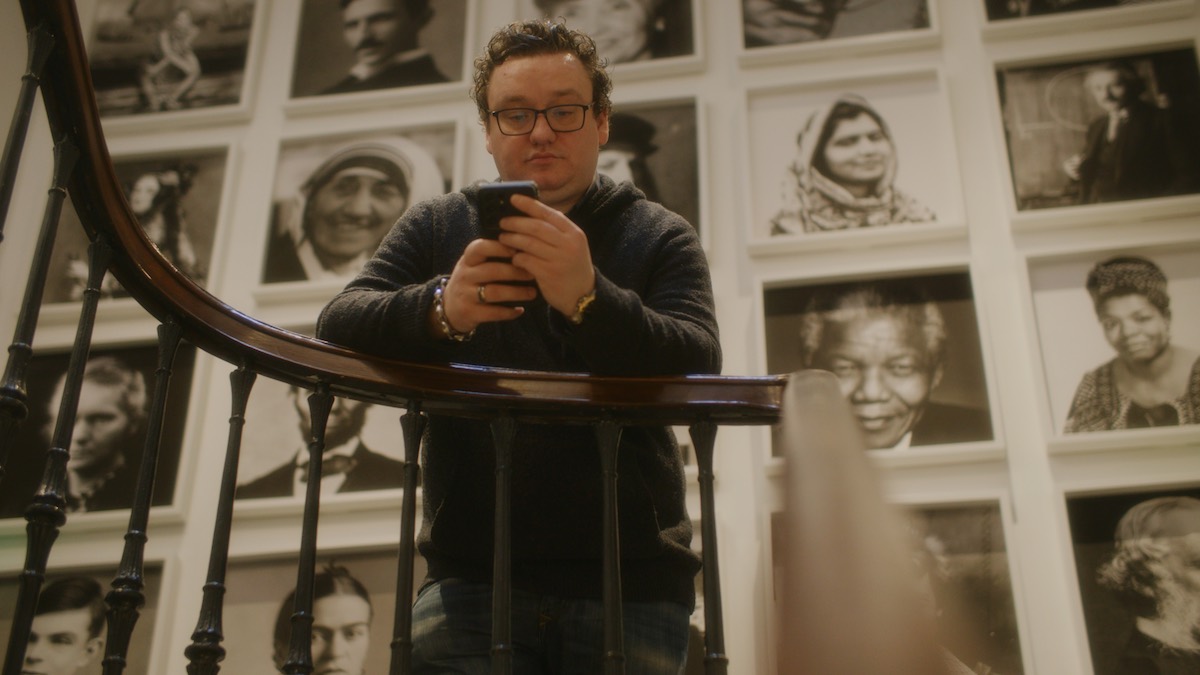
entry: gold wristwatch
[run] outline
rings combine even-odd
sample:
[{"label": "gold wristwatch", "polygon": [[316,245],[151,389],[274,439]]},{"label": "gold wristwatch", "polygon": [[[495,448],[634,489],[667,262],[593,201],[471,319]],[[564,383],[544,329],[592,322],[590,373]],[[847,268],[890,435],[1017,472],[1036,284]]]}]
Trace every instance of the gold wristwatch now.
[{"label": "gold wristwatch", "polygon": [[567,318],[574,325],[580,325],[583,320],[585,311],[596,298],[595,288],[578,299],[573,314]]}]

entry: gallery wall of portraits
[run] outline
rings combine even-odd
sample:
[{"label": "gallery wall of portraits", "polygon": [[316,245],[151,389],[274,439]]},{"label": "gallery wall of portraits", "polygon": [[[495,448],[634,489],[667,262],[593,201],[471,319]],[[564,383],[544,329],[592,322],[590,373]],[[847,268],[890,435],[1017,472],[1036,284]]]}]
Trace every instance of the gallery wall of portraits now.
[{"label": "gallery wall of portraits", "polygon": [[[365,263],[394,221],[416,202],[497,177],[469,93],[474,58],[497,26],[524,16],[560,17],[593,33],[614,77],[611,135],[598,169],[686,217],[699,231],[712,268],[726,374],[784,373],[815,367],[835,373],[890,500],[904,512],[916,577],[941,630],[946,657],[977,673],[1137,674],[1165,651],[1200,660],[1200,648],[1170,642],[1200,611],[1194,585],[1167,570],[1200,565],[1200,35],[1197,0],[831,0],[816,2],[769,0],[432,0],[384,41],[366,32],[364,8],[387,0],[140,0],[78,1],[108,145],[133,212],[166,259],[236,311],[311,336],[318,312]],[[230,366],[187,346],[176,359],[149,534],[150,592],[127,673],[181,672],[199,608],[230,416]],[[118,563],[129,508],[116,497],[139,463],[137,436],[155,374],[154,325],[111,277],[105,282],[81,405],[108,416],[109,429],[75,427],[71,513],[50,560],[48,579],[94,578],[107,589]],[[227,625],[230,672],[272,672],[277,613],[294,579],[302,504],[306,393],[260,377],[250,399],[232,534]],[[322,490],[319,571],[353,592],[371,619],[361,658],[372,673],[386,665],[393,607],[401,477],[400,410],[339,400],[331,417],[328,457],[340,466]],[[726,643],[732,674],[774,673],[776,644],[790,629],[773,622],[780,561],[776,521],[785,489],[780,435],[772,428],[725,428],[717,437],[717,505]],[[30,375],[30,413],[0,487],[0,628],[6,627],[24,550],[23,502],[35,491],[49,446],[85,277],[88,240],[68,207],[56,240]],[[0,334],[11,336],[40,219],[50,163],[30,154],[22,164],[0,254]],[[13,108],[25,54],[17,6],[1,8],[0,107]],[[50,147],[45,119],[36,115],[28,147]],[[689,466],[691,517],[699,519],[694,467]],[[703,633],[703,609],[698,606],[692,632]]]}]

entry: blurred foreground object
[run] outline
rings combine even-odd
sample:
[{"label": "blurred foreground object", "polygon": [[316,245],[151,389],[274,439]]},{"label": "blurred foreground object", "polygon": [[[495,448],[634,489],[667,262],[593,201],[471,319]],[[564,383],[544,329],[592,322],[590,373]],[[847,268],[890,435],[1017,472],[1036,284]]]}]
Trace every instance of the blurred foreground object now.
[{"label": "blurred foreground object", "polygon": [[865,452],[862,436],[833,375],[825,371],[807,370],[792,374],[784,395],[783,431],[786,463],[784,509],[780,541],[784,571],[776,596],[779,604],[778,651],[780,674],[863,675],[933,675],[950,672],[935,641],[933,622],[917,592],[911,567],[911,553],[899,515],[884,501],[877,476]]}]

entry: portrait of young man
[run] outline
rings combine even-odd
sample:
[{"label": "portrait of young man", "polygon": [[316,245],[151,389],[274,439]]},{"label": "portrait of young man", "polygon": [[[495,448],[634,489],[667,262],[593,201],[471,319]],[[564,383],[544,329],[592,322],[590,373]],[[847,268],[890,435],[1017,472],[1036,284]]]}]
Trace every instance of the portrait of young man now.
[{"label": "portrait of young man", "polygon": [[[108,639],[106,622],[107,604],[105,599],[116,571],[115,563],[111,568],[89,568],[66,571],[50,569],[42,586],[34,612],[29,643],[20,667],[20,675],[100,675]],[[161,563],[146,564],[143,576],[145,603],[141,608],[126,655],[125,672],[131,675],[151,675],[150,656],[162,579]],[[0,579],[0,633],[9,636],[18,588],[18,577],[7,575]],[[5,658],[6,641],[0,644],[0,659]]]},{"label": "portrait of young man", "polygon": [[777,287],[764,289],[764,308],[768,371],[777,374],[812,368],[834,373],[861,429],[867,450],[901,453],[910,448],[991,440],[993,435],[983,357],[970,280],[967,272],[909,277],[875,278],[839,283]]},{"label": "portrait of young man", "polygon": [[1000,68],[997,77],[1017,210],[1098,204],[1200,193],[1200,76],[1195,49],[1189,47],[1086,60]]},{"label": "portrait of young man", "polygon": [[[168,155],[115,158],[114,167],[135,218],[162,255],[180,271],[202,287],[206,285],[212,263],[213,245],[217,235],[228,154],[224,149],[173,152]],[[43,292],[47,303],[80,302],[87,281],[89,241],[74,208],[66,207],[63,211],[52,254],[51,273]],[[102,299],[129,297],[112,274],[106,274],[101,284]]]},{"label": "portrait of young man", "polygon": [[466,0],[304,0],[293,70],[292,97],[300,97],[355,93],[456,82],[461,79],[465,33]]},{"label": "portrait of young man", "polygon": [[[479,184],[412,206],[384,239],[371,262],[321,311],[317,337],[375,354],[417,361],[617,375],[676,375],[720,372],[721,358],[709,268],[695,228],[679,215],[649,200],[629,182],[618,183],[598,172],[598,156],[610,137],[611,80],[593,39],[563,23],[535,18],[501,27],[476,59],[473,96],[486,147],[502,181],[535,181],[540,197],[513,196],[509,203],[522,214],[500,218],[498,238],[482,238]],[[516,631],[516,671],[527,670],[575,645],[569,666],[577,672],[598,672],[604,659],[602,617],[601,485],[595,481],[599,449],[594,431],[584,426],[522,425],[516,430],[513,488],[512,602],[517,615],[535,612],[547,597],[564,609],[547,616],[546,630]],[[423,525],[418,544],[431,572],[414,608],[414,673],[488,669],[492,557],[491,553],[495,443],[487,421],[429,415],[423,454]],[[685,659],[699,557],[690,549],[691,521],[686,510],[682,460],[671,428],[624,428],[619,457],[626,668],[639,672],[678,672]],[[455,607],[472,608],[461,623]]]},{"label": "portrait of young man", "polygon": [[101,115],[107,117],[201,109],[239,104],[242,100],[257,0],[226,0],[220,3],[208,2],[179,3],[130,0],[97,0],[88,57]]},{"label": "portrait of young man", "polygon": [[[133,505],[136,482],[143,452],[157,360],[156,346],[93,350],[85,366],[66,469],[65,507],[69,514],[127,509]],[[19,429],[0,488],[0,518],[21,518],[40,484],[64,391],[68,354],[53,354],[34,357],[29,370],[29,414]],[[195,348],[183,344],[176,356],[159,450],[159,460],[152,505],[172,504],[187,414]]]},{"label": "portrait of young man", "polygon": [[1200,665],[1200,548],[1200,487],[1185,486],[1115,493],[1067,495],[1067,508],[1081,598],[1094,670],[1101,675],[1141,675],[1148,673],[1194,672]]}]

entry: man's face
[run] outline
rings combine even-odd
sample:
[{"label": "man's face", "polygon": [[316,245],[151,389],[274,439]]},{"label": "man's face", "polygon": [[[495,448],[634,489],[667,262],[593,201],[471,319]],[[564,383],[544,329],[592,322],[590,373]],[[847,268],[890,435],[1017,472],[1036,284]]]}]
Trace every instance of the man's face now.
[{"label": "man's face", "polygon": [[39,614],[33,618],[30,638],[21,675],[74,675],[91,663],[100,652],[103,645],[102,638],[90,638],[88,630],[91,618],[88,609],[78,609]]},{"label": "man's face", "polygon": [[564,0],[553,4],[547,15],[553,17],[563,17],[569,25],[590,35],[596,42],[598,51],[613,63],[621,63],[636,60],[648,51],[649,18],[644,2],[637,0]]},{"label": "man's face", "polygon": [[[325,441],[327,448],[337,447],[352,440],[361,433],[370,404],[347,398],[335,397],[327,422]],[[299,428],[306,443],[309,439],[312,431],[311,418],[306,398],[297,390],[292,390],[293,402],[299,417]]]},{"label": "man's face", "polygon": [[312,653],[314,665],[314,675],[363,675],[367,653],[369,647],[371,610],[367,602],[357,595],[336,594],[318,599],[313,604],[314,623],[312,629]]},{"label": "man's face", "polygon": [[1085,86],[1094,98],[1098,105],[1107,112],[1114,112],[1126,105],[1129,94],[1129,89],[1121,73],[1114,70],[1097,70],[1088,74],[1085,81]]},{"label": "man's face", "polygon": [[[124,445],[130,442],[133,423],[121,404],[125,390],[119,385],[99,384],[86,380],[82,384],[67,467],[71,471],[85,475],[98,475],[109,470],[118,456],[124,451]],[[61,385],[50,402],[51,413],[56,414],[62,395]]]},{"label": "man's face", "polygon": [[416,48],[418,26],[399,0],[352,0],[342,11],[343,33],[346,42],[354,51],[358,64],[376,67],[384,65],[397,53]]},{"label": "man's face", "polygon": [[921,335],[901,317],[886,313],[871,313],[846,321],[826,321],[823,344],[817,355],[815,366],[832,371],[838,379],[842,393],[849,401],[870,450],[891,448],[909,432],[921,416],[931,392],[941,375],[929,366]]},{"label": "man's face", "polygon": [[598,171],[610,177],[616,182],[627,181],[634,184],[633,172],[631,163],[636,159],[635,153],[626,149],[604,148],[599,152],[598,163]]},{"label": "man's face", "polygon": [[364,255],[372,255],[386,233],[407,208],[407,197],[397,184],[385,174],[377,170],[364,167],[351,167],[340,171],[315,191],[306,210],[309,233],[315,253],[326,268],[334,268]]},{"label": "man's face", "polygon": [[[538,115],[533,131],[528,135],[508,136],[501,134],[493,118],[488,118],[486,132],[486,148],[492,156],[502,180],[533,180],[538,184],[541,200],[552,207],[565,212],[580,199],[595,177],[599,149],[608,139],[608,117],[606,113],[597,114],[591,109],[587,112],[583,128],[572,132],[555,132],[550,128],[543,115]],[[494,69],[489,87],[488,106],[492,111],[513,108],[541,109],[564,104],[592,104],[592,84],[583,67],[573,54],[560,53],[511,58]]]},{"label": "man's face", "polygon": [[1159,526],[1161,541],[1165,549],[1159,561],[1160,568],[1158,590],[1158,606],[1160,618],[1174,625],[1173,635],[1190,636],[1192,644],[1182,643],[1174,646],[1200,649],[1200,508],[1177,508],[1164,515]]}]

